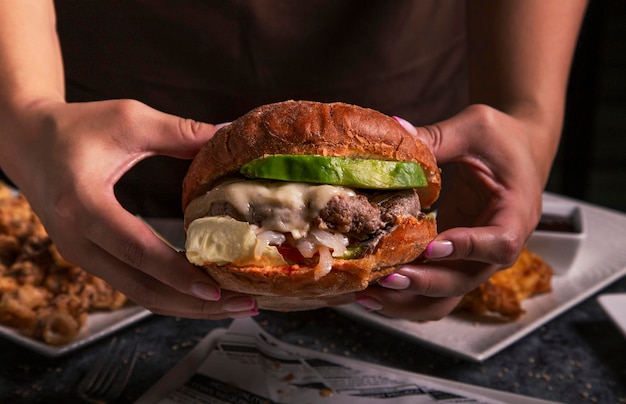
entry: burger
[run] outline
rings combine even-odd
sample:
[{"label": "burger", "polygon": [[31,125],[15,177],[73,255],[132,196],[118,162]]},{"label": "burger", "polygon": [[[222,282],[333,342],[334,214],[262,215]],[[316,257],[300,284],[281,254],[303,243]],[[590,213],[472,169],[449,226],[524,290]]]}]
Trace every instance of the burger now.
[{"label": "burger", "polygon": [[365,289],[372,282],[393,272],[399,265],[416,260],[436,234],[436,217],[427,211],[438,197],[441,185],[440,173],[433,155],[426,145],[403,128],[395,119],[377,111],[343,103],[322,103],[306,101],[286,101],[258,107],[218,131],[202,148],[191,164],[183,182],[183,205],[186,236],[186,256],[190,262],[203,268],[224,289],[255,295],[260,308],[286,311],[317,308],[334,304],[341,295]]}]

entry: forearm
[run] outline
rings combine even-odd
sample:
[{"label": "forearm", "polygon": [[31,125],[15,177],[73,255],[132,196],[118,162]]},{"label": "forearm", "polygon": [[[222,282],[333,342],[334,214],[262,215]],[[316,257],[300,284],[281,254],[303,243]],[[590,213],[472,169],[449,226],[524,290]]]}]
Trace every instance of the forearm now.
[{"label": "forearm", "polygon": [[62,58],[55,25],[56,21],[53,2],[49,0],[0,0],[0,102],[5,109],[41,99],[54,99],[62,101],[64,97],[64,84]]},{"label": "forearm", "polygon": [[515,117],[526,120],[537,126],[531,140],[536,162],[549,162],[541,170],[547,179],[551,163],[556,153],[562,127],[567,86],[570,67],[582,18],[587,4],[587,0],[520,0],[503,1],[493,0],[469,0],[467,4],[468,19],[470,94],[470,102],[486,104]]},{"label": "forearm", "polygon": [[64,101],[64,85],[62,59],[56,31],[53,2],[46,0],[0,0],[0,167],[13,181],[22,185],[24,180],[30,176],[29,157],[37,159],[36,155],[44,145],[42,136],[49,135],[51,131],[41,124],[46,121],[40,111],[44,103]]}]

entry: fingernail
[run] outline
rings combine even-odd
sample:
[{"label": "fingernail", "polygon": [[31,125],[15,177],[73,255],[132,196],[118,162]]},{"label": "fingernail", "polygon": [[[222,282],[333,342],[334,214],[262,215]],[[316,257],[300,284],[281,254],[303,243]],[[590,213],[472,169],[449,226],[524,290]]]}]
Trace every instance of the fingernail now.
[{"label": "fingernail", "polygon": [[391,289],[400,290],[408,288],[410,285],[410,279],[403,275],[394,273],[382,279],[377,283],[381,286]]},{"label": "fingernail", "polygon": [[370,297],[361,297],[357,299],[356,298],[356,302],[361,305],[366,309],[369,311],[378,311],[382,309],[383,307],[382,303],[378,300]]},{"label": "fingernail", "polygon": [[414,135],[417,135],[417,129],[410,123],[402,118],[401,118],[397,116],[393,116],[393,118],[397,121],[409,132]]},{"label": "fingernail", "polygon": [[231,122],[226,122],[217,124],[214,125],[216,130],[218,130],[231,124]]},{"label": "fingernail", "polygon": [[204,282],[197,281],[192,284],[190,290],[193,295],[201,299],[211,301],[217,301],[220,299],[221,295],[220,289],[214,286]]},{"label": "fingernail", "polygon": [[434,259],[438,258],[442,258],[450,256],[454,251],[454,247],[451,241],[443,240],[438,240],[430,242],[425,251],[425,257],[428,258]]},{"label": "fingernail", "polygon": [[256,303],[254,298],[250,296],[240,296],[238,297],[233,297],[226,300],[222,305],[222,309],[228,312],[238,312],[251,311],[255,309],[255,305]]}]

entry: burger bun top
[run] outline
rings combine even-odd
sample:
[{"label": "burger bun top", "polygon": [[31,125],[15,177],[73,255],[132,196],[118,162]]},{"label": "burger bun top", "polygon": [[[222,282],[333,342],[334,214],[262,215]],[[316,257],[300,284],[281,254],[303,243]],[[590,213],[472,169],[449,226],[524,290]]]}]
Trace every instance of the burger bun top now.
[{"label": "burger bun top", "polygon": [[308,101],[286,101],[258,107],[217,131],[213,138],[206,143],[193,161],[183,182],[183,210],[195,198],[211,189],[217,182],[226,177],[240,177],[239,168],[252,160],[268,155],[283,154],[336,156],[419,162],[427,176],[428,186],[417,189],[423,207],[428,208],[438,197],[441,185],[440,173],[434,156],[428,147],[418,138],[407,131],[393,118],[375,110],[343,103],[323,103]]}]

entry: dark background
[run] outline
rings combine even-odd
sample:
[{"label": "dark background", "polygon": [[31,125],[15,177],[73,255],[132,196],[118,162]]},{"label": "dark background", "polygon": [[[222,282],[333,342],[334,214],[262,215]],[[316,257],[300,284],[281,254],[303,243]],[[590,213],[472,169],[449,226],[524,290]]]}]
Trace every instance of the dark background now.
[{"label": "dark background", "polygon": [[[591,0],[581,34],[571,76],[565,124],[561,145],[546,190],[606,207],[626,212],[626,146],[626,2],[622,0]],[[0,180],[4,176],[0,169]]]},{"label": "dark background", "polygon": [[547,190],[566,195],[607,207],[626,212],[626,143],[626,3],[622,0],[591,0],[581,33],[571,76],[565,125],[560,150],[556,160]]},{"label": "dark background", "polygon": [[[307,313],[282,313],[264,312],[256,319],[267,331],[290,343],[407,370],[562,402],[605,403],[624,403],[626,399],[626,371],[623,336],[607,317],[593,296],[482,364],[470,363],[377,331],[366,329],[360,324],[331,310],[323,310]],[[626,0],[592,0],[582,34],[571,82],[567,116],[562,145],[548,187],[549,191],[565,194],[626,213],[626,64]],[[0,367],[0,402],[56,402],[68,400],[76,383],[97,357],[105,352],[108,340],[57,359],[48,359],[4,339],[0,339],[0,351],[3,363]],[[140,357],[128,388],[119,402],[132,402],[181,359],[210,329],[228,325],[228,321],[214,322],[154,316],[116,334],[128,342],[141,340]],[[624,293],[626,286],[625,278],[604,289],[601,293]]]}]

